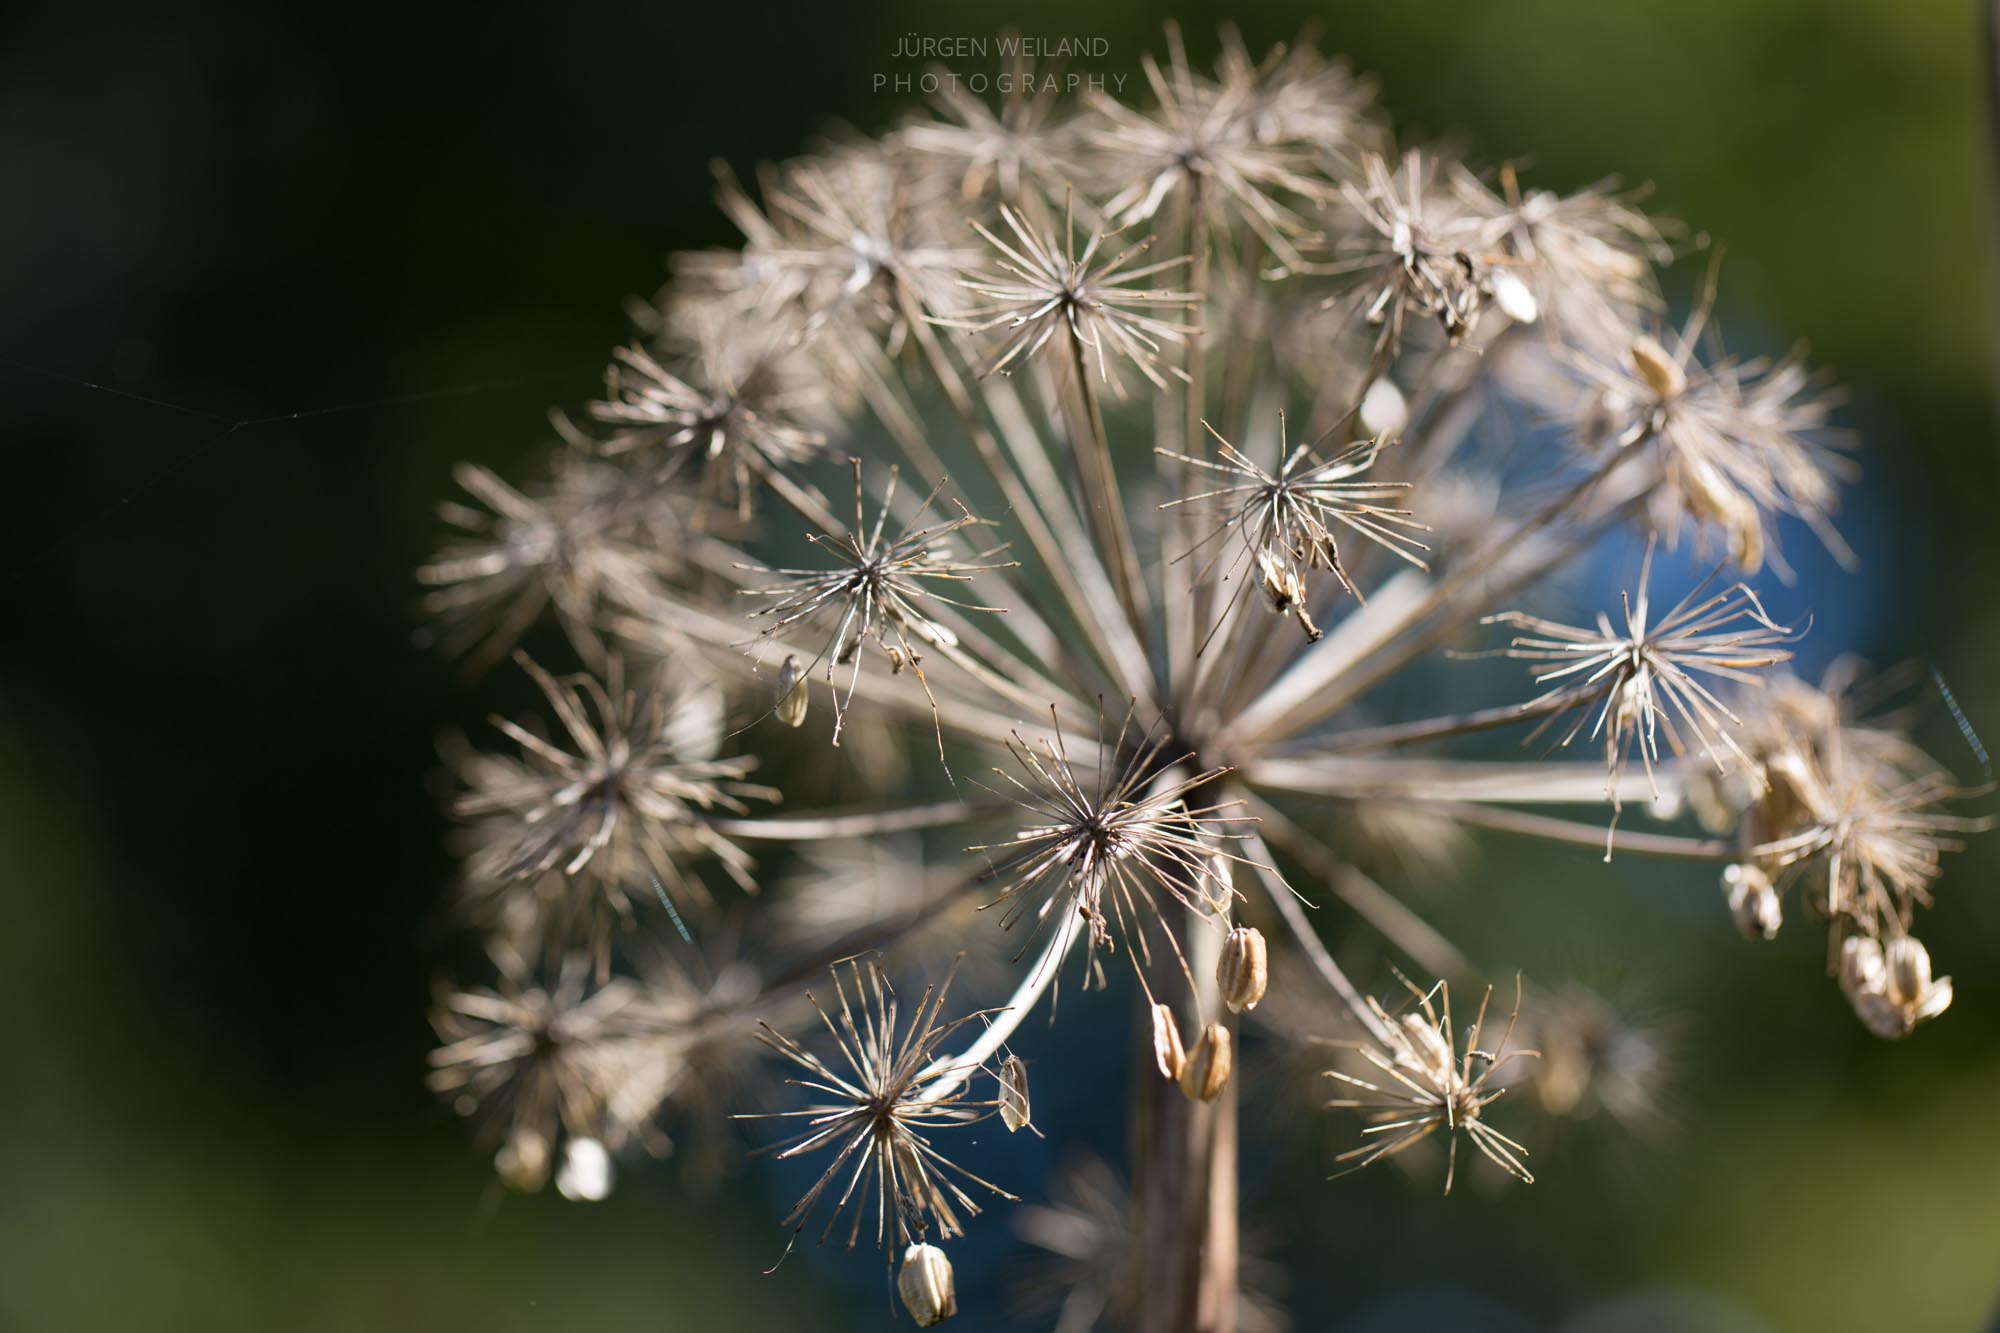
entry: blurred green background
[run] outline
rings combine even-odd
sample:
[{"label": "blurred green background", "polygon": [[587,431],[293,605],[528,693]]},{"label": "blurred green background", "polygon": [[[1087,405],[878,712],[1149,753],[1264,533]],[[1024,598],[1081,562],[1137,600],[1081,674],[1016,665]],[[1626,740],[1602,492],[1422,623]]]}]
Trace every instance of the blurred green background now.
[{"label": "blurred green background", "polygon": [[[420,1086],[429,982],[451,955],[432,738],[488,706],[413,645],[413,583],[456,458],[514,470],[543,438],[543,408],[583,400],[623,329],[620,297],[655,287],[666,251],[728,240],[704,164],[787,156],[832,119],[881,129],[908,104],[871,88],[899,36],[1024,32],[1106,38],[1105,68],[1133,72],[1167,14],[1147,4],[814,5],[14,6],[0,20],[0,416],[7,450],[0,790],[0,1328],[207,1330],[861,1328],[892,1319],[877,1266],[796,1260],[769,1278],[784,1200],[764,1177],[691,1201],[670,1168],[634,1175],[600,1208],[492,1196],[485,1161]],[[1705,876],[1502,846],[1436,918],[1484,959],[1639,993],[1682,1016],[1670,1127],[1648,1137],[1555,1144],[1533,1190],[1440,1199],[1388,1171],[1322,1184],[1324,1152],[1259,1147],[1247,1184],[1287,1266],[1299,1329],[1962,1329],[1988,1325],[2000,1296],[2000,914],[1992,893],[2000,838],[1952,861],[1926,938],[1959,987],[1951,1014],[1899,1047],[1871,1042],[1820,976],[1814,930],[1741,946]],[[1526,156],[1541,184],[1651,180],[1655,209],[1728,242],[1722,313],[1734,344],[1761,351],[1801,338],[1849,384],[1868,447],[1859,505],[1865,573],[1806,587],[1871,657],[1937,665],[1990,741],[2000,738],[1988,163],[1980,26],[1967,3],[1399,1],[1227,6],[1256,49],[1315,21],[1324,44],[1373,74],[1406,133],[1451,135],[1482,160]],[[1001,1217],[965,1277],[969,1327],[995,1327],[1009,1256]],[[1962,773],[1978,768],[1935,706],[1923,736]],[[1176,10],[1204,55],[1223,6]]]}]

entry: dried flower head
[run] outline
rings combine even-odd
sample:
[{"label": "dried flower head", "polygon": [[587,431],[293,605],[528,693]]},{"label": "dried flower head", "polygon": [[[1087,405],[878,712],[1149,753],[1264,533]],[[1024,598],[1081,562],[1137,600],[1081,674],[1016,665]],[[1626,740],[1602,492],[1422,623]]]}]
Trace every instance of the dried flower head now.
[{"label": "dried flower head", "polygon": [[1330,302],[1357,313],[1375,333],[1375,362],[1381,365],[1398,356],[1411,319],[1436,322],[1449,342],[1456,343],[1471,332],[1489,300],[1516,323],[1532,323],[1539,311],[1533,294],[1510,267],[1516,261],[1489,249],[1490,235],[1484,219],[1440,181],[1439,159],[1411,149],[1394,168],[1378,153],[1364,154],[1360,181],[1343,181],[1339,192],[1347,225],[1335,242],[1332,259],[1318,268],[1341,279],[1342,290]]},{"label": "dried flower head", "polygon": [[880,337],[892,351],[899,348],[918,309],[950,310],[953,281],[967,255],[951,236],[936,188],[903,157],[873,143],[850,143],[818,156],[795,161],[763,177],[761,211],[732,179],[723,180],[722,203],[767,272],[765,306],[794,306],[806,314],[814,327],[832,326]]},{"label": "dried flower head", "polygon": [[1155,312],[1185,311],[1196,303],[1193,294],[1139,285],[1188,263],[1186,255],[1134,265],[1151,247],[1150,237],[1105,256],[1106,230],[1093,227],[1079,254],[1072,203],[1066,199],[1062,233],[1036,228],[1014,207],[1002,205],[999,216],[1014,239],[1010,242],[976,220],[971,226],[998,252],[1000,271],[970,274],[963,285],[986,301],[941,322],[976,333],[1003,329],[1006,335],[982,372],[991,375],[1036,355],[1060,332],[1067,344],[1061,349],[1079,365],[1094,359],[1099,377],[1115,385],[1109,361],[1115,355],[1131,362],[1155,387],[1167,387],[1157,359],[1163,343],[1181,343],[1196,329]]},{"label": "dried flower head", "polygon": [[[1219,449],[1219,462],[1161,450],[1161,454],[1218,475],[1229,483],[1164,503],[1164,510],[1183,505],[1203,506],[1222,516],[1219,525],[1188,552],[1189,556],[1235,531],[1241,545],[1222,578],[1237,581],[1239,598],[1249,586],[1241,577],[1247,565],[1255,568],[1259,585],[1274,611],[1296,616],[1309,640],[1319,640],[1322,632],[1309,614],[1311,572],[1326,569],[1351,596],[1361,596],[1342,561],[1335,530],[1345,527],[1421,569],[1425,565],[1419,553],[1428,550],[1412,533],[1425,530],[1405,509],[1387,507],[1408,489],[1408,484],[1368,478],[1385,444],[1378,438],[1365,439],[1322,459],[1315,450],[1319,440],[1288,446],[1285,412],[1278,413],[1278,463],[1270,472],[1203,422]],[[1198,582],[1208,582],[1224,554],[1216,551],[1199,571]]]},{"label": "dried flower head", "polygon": [[1674,1058],[1672,1024],[1572,982],[1551,993],[1531,995],[1522,1017],[1522,1030],[1541,1055],[1533,1068],[1532,1093],[1550,1115],[1579,1120],[1603,1113],[1625,1128],[1643,1131],[1657,1126],[1665,1115],[1661,1103]]},{"label": "dried flower head", "polygon": [[798,1232],[828,1192],[837,1189],[820,1242],[831,1236],[852,1204],[846,1245],[856,1245],[872,1198],[875,1245],[900,1248],[922,1241],[932,1229],[943,1239],[962,1234],[961,1218],[981,1211],[963,1185],[970,1184],[1012,1201],[1012,1195],[951,1162],[931,1141],[935,1131],[977,1124],[999,1113],[999,1100],[974,1101],[962,1095],[966,1072],[940,1056],[942,1045],[975,1015],[945,1023],[940,1016],[952,977],[925,992],[907,1026],[899,1028],[895,994],[877,962],[869,958],[834,965],[834,1012],[812,999],[839,1055],[832,1063],[768,1025],[761,1025],[763,1041],[807,1075],[793,1083],[818,1095],[813,1106],[742,1118],[804,1120],[803,1129],[770,1149],[780,1160],[831,1150],[829,1165],[783,1222]]},{"label": "dried flower head", "polygon": [[1721,569],[1717,568],[1655,622],[1648,591],[1654,546],[1649,542],[1634,596],[1623,597],[1623,630],[1600,612],[1596,627],[1574,627],[1515,611],[1485,618],[1521,630],[1504,651],[1507,656],[1547,664],[1534,670],[1535,683],[1549,689],[1523,706],[1523,713],[1575,716],[1559,740],[1565,747],[1588,729],[1588,739],[1605,744],[1608,795],[1619,809],[1618,779],[1635,751],[1657,796],[1662,738],[1671,755],[1704,754],[1719,770],[1733,763],[1754,769],[1754,763],[1731,733],[1742,723],[1701,677],[1716,678],[1752,687],[1760,682],[1751,672],[1790,660],[1794,631],[1771,620],[1753,591],[1741,582],[1719,593],[1711,591]]},{"label": "dried flower head", "polygon": [[517,659],[541,690],[561,729],[561,739],[549,737],[497,716],[492,723],[519,746],[519,755],[469,753],[457,763],[466,790],[454,801],[453,812],[471,825],[473,848],[466,867],[474,891],[502,896],[556,890],[544,913],[558,936],[580,928],[591,935],[601,960],[606,946],[607,914],[629,920],[634,896],[664,893],[683,901],[704,901],[708,892],[687,864],[698,856],[710,856],[746,891],[754,891],[750,857],[714,827],[708,812],[745,813],[750,799],[774,799],[776,791],[744,782],[755,761],[715,758],[717,713],[698,685],[643,697],[626,687],[621,659],[612,658],[603,682],[588,674],[556,678],[524,656]]},{"label": "dried flower head", "polygon": [[1963,848],[1961,834],[1986,828],[1988,820],[1949,814],[1945,803],[1964,792],[1927,760],[1916,772],[1887,759],[1873,743],[1867,730],[1835,726],[1809,747],[1799,747],[1766,761],[1763,770],[1774,791],[1758,810],[1755,825],[1767,835],[1751,852],[1784,888],[1808,876],[1810,904],[1825,916],[1847,918],[1865,933],[1888,938],[1908,929],[1916,906],[1930,904],[1929,887],[1940,873],[1942,853]]},{"label": "dried flower head", "polygon": [[1101,714],[1096,746],[1080,776],[1052,714],[1053,737],[1027,742],[1016,732],[1007,746],[1021,773],[995,768],[1013,799],[1037,820],[1004,842],[969,848],[993,858],[987,876],[1001,883],[1004,928],[1032,916],[1031,940],[1065,917],[1079,918],[1087,932],[1087,979],[1104,982],[1099,952],[1114,952],[1122,942],[1150,996],[1143,966],[1151,961],[1151,935],[1162,935],[1185,974],[1187,967],[1177,932],[1163,909],[1170,903],[1198,917],[1216,917],[1232,900],[1227,865],[1242,858],[1217,851],[1220,841],[1240,838],[1233,802],[1190,806],[1188,798],[1211,788],[1225,769],[1189,773],[1164,752],[1170,738],[1164,729],[1140,730],[1129,711],[1114,737],[1106,735]]},{"label": "dried flower head", "polygon": [[1330,186],[1319,171],[1319,156],[1329,145],[1309,138],[1336,125],[1351,108],[1336,80],[1303,64],[1272,67],[1285,73],[1270,89],[1260,87],[1260,71],[1243,58],[1225,58],[1219,82],[1194,74],[1176,28],[1168,25],[1169,61],[1164,68],[1148,53],[1141,65],[1156,104],[1148,112],[1138,111],[1095,89],[1087,100],[1097,119],[1082,132],[1117,191],[1105,204],[1105,214],[1120,226],[1152,219],[1170,199],[1179,199],[1225,235],[1246,228],[1287,269],[1304,267],[1298,247],[1314,234],[1297,209],[1326,195]]},{"label": "dried flower head", "polygon": [[1539,189],[1523,191],[1511,163],[1501,168],[1498,193],[1462,165],[1451,171],[1451,187],[1463,204],[1485,219],[1481,248],[1519,260],[1518,272],[1530,289],[1536,305],[1571,337],[1584,341],[1615,337],[1662,304],[1652,270],[1674,258],[1659,226],[1636,207],[1640,192],[1620,192],[1615,182],[1602,182],[1566,196]]},{"label": "dried flower head", "polygon": [[589,959],[577,953],[562,959],[550,984],[541,984],[521,956],[496,948],[497,986],[456,990],[440,996],[431,1019],[442,1044],[430,1053],[427,1083],[461,1115],[481,1118],[500,1143],[495,1168],[510,1188],[536,1191],[548,1180],[553,1146],[565,1139],[617,1146],[634,1140],[654,1141],[645,1116],[623,1117],[617,1109],[622,1046],[633,1036],[627,1014],[636,997],[634,987],[624,979],[593,987]]},{"label": "dried flower head", "polygon": [[604,651],[596,631],[597,610],[608,591],[644,586],[649,576],[671,572],[678,516],[669,502],[639,502],[617,470],[566,460],[547,489],[532,495],[514,488],[487,469],[467,462],[454,469],[454,478],[483,508],[452,501],[439,506],[440,518],[458,530],[416,574],[429,589],[422,604],[439,621],[439,644],[450,655],[466,654],[474,670],[484,670],[509,651],[545,610],[551,608],[572,644],[586,661],[600,661]]},{"label": "dried flower head", "polygon": [[1336,1069],[1326,1075],[1356,1090],[1354,1094],[1329,1101],[1327,1107],[1361,1109],[1371,1122],[1363,1132],[1369,1141],[1336,1157],[1354,1171],[1402,1151],[1442,1131],[1450,1142],[1444,1192],[1449,1193],[1454,1180],[1458,1135],[1463,1132],[1481,1153],[1525,1184],[1534,1181],[1522,1160],[1528,1150],[1486,1122],[1483,1113],[1507,1088],[1488,1086],[1502,1067],[1537,1052],[1508,1049],[1519,1010],[1518,1002],[1499,1043],[1490,1052],[1479,1046],[1492,987],[1488,986],[1461,1054],[1455,1046],[1448,985],[1441,981],[1427,992],[1404,980],[1420,1009],[1394,1017],[1369,996],[1371,1038],[1356,1047],[1378,1076],[1365,1078]]},{"label": "dried flower head", "polygon": [[591,404],[592,418],[614,429],[600,447],[606,455],[645,454],[657,479],[672,480],[691,468],[701,494],[733,509],[739,521],[749,519],[758,483],[788,484],[789,472],[824,449],[826,435],[806,423],[822,413],[825,395],[797,367],[798,351],[782,327],[735,321],[726,329],[711,324],[700,330],[697,352],[677,374],[638,346],[618,349],[606,378],[607,399]]},{"label": "dried flower head", "polygon": [[1035,77],[1033,61],[1017,56],[1011,64],[998,113],[954,78],[941,81],[931,100],[936,115],[912,120],[896,133],[895,142],[923,161],[932,162],[957,187],[962,200],[975,201],[995,189],[1001,201],[1019,202],[1027,189],[1055,184],[1072,173],[1064,152],[1061,129],[1053,123],[1059,83]]},{"label": "dried flower head", "polygon": [[[809,540],[840,562],[831,570],[779,568],[764,571],[784,578],[783,584],[743,591],[772,601],[750,614],[771,621],[761,637],[774,638],[805,622],[832,622],[832,636],[804,670],[824,665],[836,713],[835,745],[860,672],[860,649],[873,640],[897,675],[907,667],[930,695],[922,664],[927,650],[953,651],[961,639],[946,619],[951,610],[1003,613],[1006,608],[980,605],[948,596],[935,585],[968,583],[980,574],[1008,566],[995,560],[1005,544],[964,556],[955,551],[952,535],[981,522],[961,505],[958,516],[929,524],[918,519],[893,537],[884,531],[895,501],[899,473],[892,468],[873,524],[865,516],[860,460],[853,460],[855,517],[853,527],[831,534],[811,534]],[[836,667],[850,670],[845,693],[833,685]],[[918,515],[927,515],[938,494],[935,489],[919,508]]]},{"label": "dried flower head", "polygon": [[1846,439],[1828,428],[1833,395],[1807,371],[1799,357],[1741,362],[1722,354],[1702,359],[1696,351],[1712,319],[1714,273],[1700,300],[1679,335],[1637,333],[1615,358],[1577,347],[1564,354],[1587,389],[1576,431],[1584,443],[1647,451],[1652,461],[1647,496],[1653,527],[1673,546],[1690,526],[1704,549],[1713,536],[1737,566],[1752,573],[1777,554],[1773,517],[1785,513],[1805,521],[1834,555],[1851,563],[1853,556],[1832,525],[1839,481],[1850,477],[1853,465],[1839,453]]}]

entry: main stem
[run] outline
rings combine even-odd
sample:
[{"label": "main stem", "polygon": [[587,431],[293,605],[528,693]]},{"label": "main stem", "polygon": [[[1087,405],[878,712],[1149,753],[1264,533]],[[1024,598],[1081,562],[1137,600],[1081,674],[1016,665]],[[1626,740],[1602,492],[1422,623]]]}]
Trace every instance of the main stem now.
[{"label": "main stem", "polygon": [[[1150,1015],[1141,1011],[1136,1033],[1132,1134],[1135,1223],[1141,1254],[1135,1327],[1141,1333],[1234,1333],[1237,1283],[1237,1078],[1233,1076],[1216,1100],[1205,1103],[1186,1098],[1176,1082],[1161,1077],[1154,1060]],[[1186,946],[1203,994],[1176,1006],[1176,1018],[1191,1049],[1207,1012],[1235,1025],[1214,994],[1215,933],[1213,923],[1190,920]],[[1154,993],[1163,997],[1187,990],[1176,963],[1154,968]]]},{"label": "main stem", "polygon": [[[1185,1097],[1177,1082],[1162,1077],[1155,1063],[1150,1013],[1142,1007],[1136,1023],[1131,1127],[1135,1222],[1141,1255],[1135,1328],[1141,1333],[1234,1333],[1238,1282],[1237,1097],[1239,1075],[1233,1075],[1217,1098],[1205,1103]],[[1236,1038],[1236,1020],[1221,1003],[1215,979],[1223,927],[1189,909],[1183,924],[1183,945],[1195,990],[1170,949],[1157,950],[1147,975],[1154,995],[1174,1005],[1177,1025],[1191,1051],[1207,1020],[1221,1021]]]}]

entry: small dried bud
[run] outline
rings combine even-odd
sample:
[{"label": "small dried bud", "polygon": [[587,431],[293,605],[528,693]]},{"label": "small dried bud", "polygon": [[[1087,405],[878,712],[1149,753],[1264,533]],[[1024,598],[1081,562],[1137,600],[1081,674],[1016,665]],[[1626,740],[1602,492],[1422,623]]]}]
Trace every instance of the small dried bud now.
[{"label": "small dried bud", "polygon": [[1217,982],[1223,1001],[1233,1014],[1255,1009],[1266,993],[1269,976],[1266,940],[1255,927],[1238,927],[1231,930],[1224,943],[1217,967]]},{"label": "small dried bud", "polygon": [[1889,993],[1900,998],[1919,996],[1929,991],[1932,985],[1931,964],[1926,947],[1913,937],[1903,936],[1890,940],[1884,950]]},{"label": "small dried bud", "polygon": [[1850,1001],[1858,1001],[1860,996],[1885,991],[1885,965],[1883,952],[1878,941],[1869,936],[1850,936],[1843,941],[1838,967],[1838,982]]},{"label": "small dried bud", "polygon": [[1515,274],[1502,270],[1491,273],[1488,284],[1494,302],[1508,318],[1519,324],[1531,324],[1537,321],[1539,310],[1538,303],[1528,286]]},{"label": "small dried bud", "polygon": [[957,1313],[953,1270],[942,1250],[927,1243],[915,1243],[907,1248],[898,1279],[898,1290],[905,1307],[918,1327],[931,1328]]},{"label": "small dried bud", "polygon": [[1257,556],[1261,584],[1269,605],[1275,612],[1292,614],[1299,620],[1309,642],[1317,642],[1324,634],[1312,620],[1305,608],[1306,588],[1297,572],[1268,550],[1259,550]]},{"label": "small dried bud", "polygon": [[609,1196],[614,1180],[614,1168],[609,1152],[601,1141],[588,1137],[573,1137],[566,1142],[563,1162],[556,1175],[556,1187],[563,1198],[576,1202],[598,1202]]},{"label": "small dried bud", "polygon": [[1163,1077],[1170,1080],[1179,1079],[1186,1065],[1186,1055],[1172,1009],[1164,1003],[1155,1003],[1152,1008],[1153,1040],[1157,1066]]},{"label": "small dried bud", "polygon": [[1002,1062],[999,1073],[999,1112],[1003,1123],[1010,1133],[1020,1130],[1030,1122],[1030,1107],[1026,1064],[1019,1056],[1010,1055]]},{"label": "small dried bud", "polygon": [[777,679],[775,711],[779,719],[787,725],[796,728],[802,725],[808,711],[809,693],[806,676],[796,655],[787,655],[780,668]]},{"label": "small dried bud", "polygon": [[1408,406],[1404,395],[1392,380],[1385,376],[1373,380],[1367,387],[1360,402],[1359,415],[1363,428],[1374,436],[1390,435],[1401,431],[1408,419]]},{"label": "small dried bud", "polygon": [[538,1192],[548,1182],[552,1157],[547,1137],[532,1129],[516,1128],[495,1154],[494,1165],[496,1173],[507,1188],[524,1193]]},{"label": "small dried bud", "polygon": [[1768,875],[1754,864],[1737,864],[1725,867],[1722,878],[1731,914],[1738,931],[1747,939],[1773,939],[1778,932],[1782,919],[1780,900]]},{"label": "small dried bud", "polygon": [[1861,1020],[1876,1036],[1893,1040],[1908,1036],[1918,1024],[1944,1012],[1952,1002],[1953,990],[1950,977],[1933,979],[1927,948],[1910,936],[1893,938],[1885,946],[1868,937],[1850,937],[1843,944],[1839,970],[1839,982]]},{"label": "small dried bud", "polygon": [[1763,564],[1764,552],[1763,524],[1755,502],[1729,481],[1711,464],[1702,459],[1692,459],[1681,469],[1680,476],[1690,512],[1696,517],[1719,526],[1727,537],[1732,561],[1746,572],[1756,572]]},{"label": "small dried bud", "polygon": [[1651,390],[1662,400],[1679,396],[1687,387],[1686,375],[1682,367],[1658,341],[1647,335],[1642,335],[1631,345],[1630,354],[1635,368]]},{"label": "small dried bud", "polygon": [[1455,1054],[1450,1040],[1425,1014],[1407,1013],[1402,1018],[1408,1056],[1426,1079],[1437,1086],[1449,1086],[1455,1079]]},{"label": "small dried bud", "polygon": [[1193,1051],[1189,1054],[1181,1071],[1179,1081],[1181,1090],[1190,1100],[1211,1101],[1220,1094],[1228,1082],[1232,1071],[1232,1035],[1221,1023],[1210,1023],[1203,1030]]}]

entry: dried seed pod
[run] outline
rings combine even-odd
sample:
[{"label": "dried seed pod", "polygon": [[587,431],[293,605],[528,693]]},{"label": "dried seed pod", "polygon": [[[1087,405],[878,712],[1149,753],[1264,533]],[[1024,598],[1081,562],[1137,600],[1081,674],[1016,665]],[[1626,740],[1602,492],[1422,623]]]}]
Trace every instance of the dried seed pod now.
[{"label": "dried seed pod", "polygon": [[1232,1035],[1221,1023],[1210,1023],[1203,1030],[1193,1051],[1189,1053],[1180,1074],[1179,1083],[1183,1094],[1192,1100],[1211,1101],[1227,1086],[1232,1070]]},{"label": "dried seed pod", "polygon": [[576,1202],[598,1202],[609,1196],[614,1180],[614,1167],[610,1154],[602,1142],[591,1137],[573,1137],[566,1142],[563,1162],[556,1175],[556,1187],[563,1198]]},{"label": "dried seed pod", "polygon": [[1630,353],[1634,367],[1650,389],[1661,399],[1678,397],[1687,387],[1686,373],[1678,362],[1655,338],[1642,334],[1631,346]]},{"label": "dried seed pod", "polygon": [[1754,501],[1732,484],[1709,462],[1696,458],[1680,464],[1679,474],[1690,514],[1720,527],[1728,540],[1732,560],[1744,571],[1753,573],[1762,567],[1764,552],[1763,520]]},{"label": "dried seed pod", "polygon": [[898,1277],[898,1290],[905,1307],[918,1327],[931,1328],[957,1313],[954,1276],[950,1262],[938,1247],[922,1242],[908,1246]]},{"label": "dried seed pod", "polygon": [[537,1192],[545,1186],[550,1175],[551,1153],[549,1142],[544,1135],[530,1128],[518,1128],[513,1131],[495,1154],[494,1167],[497,1175],[507,1188],[524,1193]]},{"label": "dried seed pod", "polygon": [[1237,927],[1231,930],[1224,943],[1217,967],[1217,982],[1223,1001],[1233,1014],[1255,1009],[1267,991],[1269,974],[1266,942],[1262,932],[1253,927]]},{"label": "dried seed pod", "polygon": [[1030,1122],[1030,1105],[1026,1064],[1019,1056],[1010,1055],[1002,1062],[999,1073],[999,1112],[1003,1123],[1010,1133],[1020,1130]]},{"label": "dried seed pod", "polygon": [[809,703],[809,693],[806,675],[796,655],[787,655],[780,668],[777,679],[775,711],[779,719],[787,725],[794,728],[801,726],[806,716]]},{"label": "dried seed pod", "polygon": [[1890,940],[1884,947],[1884,956],[1890,992],[1902,996],[1918,996],[1930,990],[1932,985],[1932,967],[1926,947],[1914,937],[1900,936]]},{"label": "dried seed pod", "polygon": [[1755,864],[1735,864],[1725,867],[1722,878],[1731,914],[1736,926],[1746,939],[1773,939],[1778,932],[1782,919],[1780,900],[1768,875]]},{"label": "dried seed pod", "polygon": [[1852,935],[1842,942],[1837,974],[1840,986],[1850,1000],[1858,1003],[1861,996],[1872,993],[1882,993],[1886,988],[1884,955],[1880,943],[1870,936]]},{"label": "dried seed pod", "polygon": [[1943,1013],[1950,1005],[1954,991],[1950,977],[1933,978],[1928,950],[1913,937],[1897,936],[1884,945],[1871,937],[1855,936],[1844,941],[1838,972],[1840,984],[1864,1024],[1879,1037],[1893,1040],[1908,1036],[1918,1024]]},{"label": "dried seed pod", "polygon": [[1162,1002],[1152,1005],[1153,1043],[1157,1066],[1162,1076],[1170,1080],[1179,1079],[1186,1065],[1186,1052],[1171,1008]]}]

